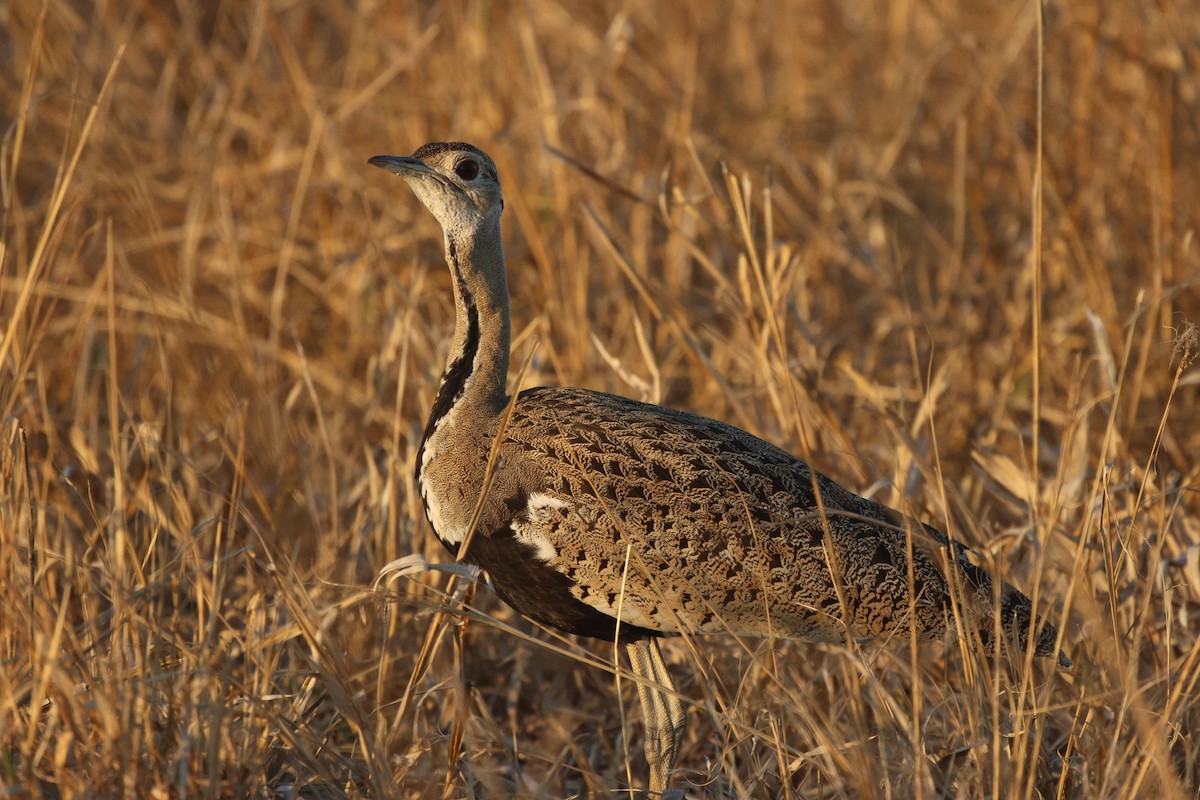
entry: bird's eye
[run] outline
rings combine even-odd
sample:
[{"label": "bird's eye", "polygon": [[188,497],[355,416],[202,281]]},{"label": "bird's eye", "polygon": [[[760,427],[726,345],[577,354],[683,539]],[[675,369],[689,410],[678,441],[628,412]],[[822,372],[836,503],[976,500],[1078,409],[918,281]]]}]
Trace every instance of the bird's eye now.
[{"label": "bird's eye", "polygon": [[461,161],[455,167],[455,171],[458,176],[464,180],[473,180],[479,175],[479,164],[473,159],[468,158]]}]

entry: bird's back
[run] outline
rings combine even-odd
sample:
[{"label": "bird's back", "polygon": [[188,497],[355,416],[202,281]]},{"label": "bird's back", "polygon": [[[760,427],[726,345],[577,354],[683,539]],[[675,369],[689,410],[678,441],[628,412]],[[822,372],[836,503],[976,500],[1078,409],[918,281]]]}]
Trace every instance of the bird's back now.
[{"label": "bird's back", "polygon": [[[940,533],[850,492],[785,451],[730,425],[688,413],[589,390],[541,387],[520,393],[503,434],[500,460],[470,555],[489,571],[500,595],[526,615],[569,631],[609,637],[622,626],[627,636],[684,631],[690,633],[730,632],[824,641],[908,634],[911,624],[921,639],[944,637],[959,615],[986,640],[994,627],[992,581],[963,548],[952,546]],[[999,592],[1003,627],[1023,646],[1030,627],[1030,602],[1007,584]],[[1037,653],[1052,654],[1056,631],[1046,624],[1039,633]],[[955,585],[962,586],[961,603],[951,601]],[[946,564],[956,564],[948,580]]]}]

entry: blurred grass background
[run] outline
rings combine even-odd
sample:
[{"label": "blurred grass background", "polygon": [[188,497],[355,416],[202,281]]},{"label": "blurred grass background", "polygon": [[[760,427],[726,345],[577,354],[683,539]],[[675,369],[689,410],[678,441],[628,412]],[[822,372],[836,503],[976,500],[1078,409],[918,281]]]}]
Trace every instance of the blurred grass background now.
[{"label": "blurred grass background", "polygon": [[[965,538],[1061,626],[1073,672],[947,648],[839,647],[710,638],[667,648],[693,719],[678,775],[693,797],[1195,797],[1200,785],[1200,458],[1196,321],[1200,321],[1200,17],[1186,0],[1149,4],[1049,3],[1040,48],[1037,5],[931,1],[882,3],[368,2],[124,3],[47,1],[0,4],[0,199],[0,793],[7,797],[605,797],[638,780],[644,765],[631,681],[615,686],[611,646],[563,640],[520,620],[491,596],[430,572],[372,584],[381,566],[412,553],[445,562],[412,489],[411,466],[454,318],[437,225],[401,184],[364,164],[375,153],[408,153],[427,140],[466,139],[488,150],[502,169],[516,358],[534,355],[528,380],[615,391],[720,417],[811,458],[828,475]],[[465,625],[431,627],[449,592]],[[1044,111],[1037,104],[1039,51],[1044,58]]]}]

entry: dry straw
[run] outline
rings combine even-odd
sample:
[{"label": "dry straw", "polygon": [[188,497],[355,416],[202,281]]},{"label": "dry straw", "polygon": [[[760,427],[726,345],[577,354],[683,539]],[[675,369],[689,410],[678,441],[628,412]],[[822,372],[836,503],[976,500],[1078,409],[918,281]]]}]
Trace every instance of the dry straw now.
[{"label": "dry straw", "polygon": [[613,699],[612,648],[564,639],[519,620],[484,589],[425,573],[398,575],[371,591],[378,569],[413,554],[442,563],[411,486],[412,461],[453,315],[436,225],[363,161],[376,152],[406,152],[431,139],[468,139],[487,147],[504,174],[517,365],[531,358],[524,384],[556,383],[638,394],[729,421],[806,456],[842,482],[954,532],[1062,626],[1071,674],[949,646],[820,646],[710,638],[676,642],[667,658],[692,715],[679,782],[695,797],[1195,797],[1200,788],[1200,471],[1195,325],[1199,320],[1200,17],[1189,3],[1046,5],[947,3],[521,4],[225,3],[81,4],[44,0],[3,6],[0,173],[0,793],[21,797],[609,797],[641,773],[639,728]]}]

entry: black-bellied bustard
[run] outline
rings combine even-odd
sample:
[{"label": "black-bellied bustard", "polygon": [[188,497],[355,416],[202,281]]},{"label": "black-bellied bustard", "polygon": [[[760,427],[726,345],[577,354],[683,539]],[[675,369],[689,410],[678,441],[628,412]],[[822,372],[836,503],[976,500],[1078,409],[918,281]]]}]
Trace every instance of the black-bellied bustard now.
[{"label": "black-bellied bustard", "polygon": [[[496,166],[484,152],[466,143],[430,143],[408,156],[376,156],[368,162],[400,175],[442,225],[456,308],[456,323],[447,365],[418,453],[415,474],[428,519],[441,542],[454,554],[468,541],[464,559],[486,570],[497,594],[522,615],[570,633],[624,642],[639,685],[652,793],[666,792],[687,719],[656,645],[659,635],[727,632],[820,641],[914,633],[923,640],[944,637],[959,621],[987,644],[997,623],[1022,648],[1036,626],[1035,655],[1055,654],[1056,628],[1033,619],[1029,598],[1006,584],[994,598],[992,578],[944,535],[845,489],[790,454],[738,428],[697,415],[585,389],[540,387],[521,391],[501,432],[501,423],[511,400],[506,388],[510,351],[510,311],[500,223],[503,201]],[[486,497],[480,497],[497,433],[501,435]]]}]

